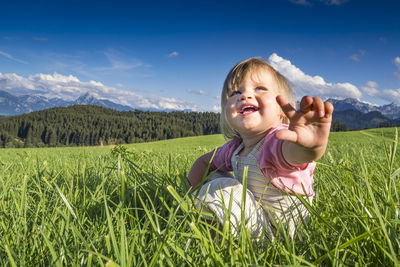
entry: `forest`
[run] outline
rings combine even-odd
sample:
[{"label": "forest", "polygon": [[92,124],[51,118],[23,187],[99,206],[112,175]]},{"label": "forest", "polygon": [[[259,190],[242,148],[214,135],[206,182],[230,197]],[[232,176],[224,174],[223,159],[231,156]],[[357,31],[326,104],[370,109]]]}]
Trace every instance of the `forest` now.
[{"label": "forest", "polygon": [[191,136],[214,134],[219,133],[219,114],[210,112],[189,112],[177,111],[173,112],[133,111],[127,111],[123,112],[92,105],[76,105],[68,107],[59,107],[0,119],[0,147],[7,147],[77,146],[90,145],[107,145],[144,142]]},{"label": "forest", "polygon": [[[58,107],[0,119],[0,147],[44,147],[67,146],[88,146],[121,144],[145,142],[192,136],[215,134],[220,133],[219,124],[219,114],[211,112],[187,112],[181,111],[165,112],[143,111],[138,110],[132,111],[119,111],[92,105],[76,105],[67,107]],[[345,124],[333,120],[331,131],[344,131],[348,130]]]}]

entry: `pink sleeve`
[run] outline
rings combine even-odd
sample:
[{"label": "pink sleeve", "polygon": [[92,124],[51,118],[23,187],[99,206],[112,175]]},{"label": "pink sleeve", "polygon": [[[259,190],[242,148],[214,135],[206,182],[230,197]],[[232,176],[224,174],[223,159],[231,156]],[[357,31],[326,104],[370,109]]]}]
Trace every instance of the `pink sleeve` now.
[{"label": "pink sleeve", "polygon": [[231,157],[236,149],[240,144],[241,140],[237,138],[235,138],[226,143],[222,146],[218,148],[217,149],[214,156],[213,160],[211,164],[211,169],[213,170],[217,169],[220,171],[226,172],[228,171],[232,171]]},{"label": "pink sleeve", "polygon": [[263,146],[259,156],[259,165],[261,170],[269,181],[270,180],[273,185],[289,193],[293,193],[293,191],[302,195],[307,195],[312,196],[313,194],[312,186],[313,182],[313,172],[316,164],[313,162],[303,166],[293,166],[286,161],[282,153],[282,145],[283,141],[275,138],[276,131],[286,128],[286,126],[281,126],[272,130],[265,138]]}]

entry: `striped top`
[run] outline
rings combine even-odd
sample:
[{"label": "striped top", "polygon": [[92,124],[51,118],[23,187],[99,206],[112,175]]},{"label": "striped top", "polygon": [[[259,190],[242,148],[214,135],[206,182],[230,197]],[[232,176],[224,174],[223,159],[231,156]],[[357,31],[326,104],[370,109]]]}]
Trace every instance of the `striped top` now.
[{"label": "striped top", "polygon": [[[270,183],[275,187],[290,194],[296,193],[303,195],[313,196],[314,194],[312,187],[313,181],[313,172],[315,168],[315,162],[311,162],[304,166],[294,166],[288,163],[285,159],[282,152],[282,147],[283,141],[276,138],[275,133],[280,130],[287,129],[288,125],[282,125],[271,129],[261,141],[254,147],[247,160],[251,158],[252,166],[258,166],[258,171],[254,167],[254,172],[258,175],[262,173],[266,184]],[[211,164],[211,170],[217,169],[222,172],[229,172],[234,170],[233,161],[238,159],[232,155],[237,155],[243,146],[242,140],[238,138],[234,138],[217,149]],[[238,170],[238,165],[234,167]]]},{"label": "striped top", "polygon": [[243,181],[243,175],[245,166],[248,166],[247,181],[247,189],[252,192],[257,202],[259,201],[265,210],[272,208],[275,212],[285,209],[290,205],[290,198],[287,193],[272,185],[270,181],[269,182],[261,171],[257,160],[265,140],[263,138],[252,150],[247,156],[240,156],[239,153],[243,147],[243,143],[241,143],[234,152],[231,159],[233,172],[236,178],[242,183]]}]

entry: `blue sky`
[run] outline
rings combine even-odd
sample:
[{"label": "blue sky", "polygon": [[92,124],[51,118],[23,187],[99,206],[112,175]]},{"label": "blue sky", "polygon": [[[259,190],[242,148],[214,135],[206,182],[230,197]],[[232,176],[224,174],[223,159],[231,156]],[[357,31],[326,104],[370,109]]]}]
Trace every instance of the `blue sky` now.
[{"label": "blue sky", "polygon": [[340,98],[353,97],[376,104],[400,103],[400,1],[338,0],[212,1],[60,1],[15,1],[1,2],[0,33],[0,89],[15,94],[33,93],[49,97],[60,97],[72,100],[87,92],[123,104],[144,108],[163,108],[219,111],[220,91],[227,72],[235,63],[249,57],[260,56],[265,58],[288,79],[299,97],[305,94]]}]

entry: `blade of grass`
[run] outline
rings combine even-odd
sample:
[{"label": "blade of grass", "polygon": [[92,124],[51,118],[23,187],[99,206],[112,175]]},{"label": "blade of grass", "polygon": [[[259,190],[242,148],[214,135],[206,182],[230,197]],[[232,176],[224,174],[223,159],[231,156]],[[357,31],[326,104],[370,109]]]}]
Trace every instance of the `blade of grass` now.
[{"label": "blade of grass", "polygon": [[116,237],[114,231],[114,226],[113,226],[111,217],[109,213],[109,208],[107,204],[106,195],[104,191],[104,205],[106,213],[107,220],[109,233],[111,237],[111,240],[113,245],[114,251],[116,257],[117,259],[120,254],[119,249],[117,245],[117,242]]},{"label": "blade of grass", "polygon": [[314,263],[316,265],[320,265],[329,255],[333,255],[337,249],[338,250],[340,251],[342,250],[370,236],[374,233],[381,229],[381,227],[376,227],[370,231],[365,232],[361,234],[342,244],[334,249],[333,249],[324,255],[317,259]]},{"label": "blade of grass", "polygon": [[13,253],[11,247],[10,249],[8,245],[5,245],[4,247],[8,256],[9,262],[12,265],[10,266],[17,267],[17,264],[16,264],[12,254],[14,254],[16,253]]},{"label": "blade of grass", "polygon": [[55,183],[54,185],[56,188],[63,201],[67,208],[75,219],[77,219],[77,217],[70,204],[65,196],[61,191],[57,185]]},{"label": "blade of grass", "polygon": [[387,232],[386,226],[382,217],[382,215],[377,204],[372,188],[369,181],[366,169],[366,165],[364,157],[362,153],[361,154],[362,166],[364,174],[365,183],[367,187],[367,191],[370,198],[372,200],[374,211],[379,221],[379,223],[381,227],[387,242],[391,255],[391,259],[396,266],[398,265],[398,261],[397,256],[392,245],[392,243]]}]

